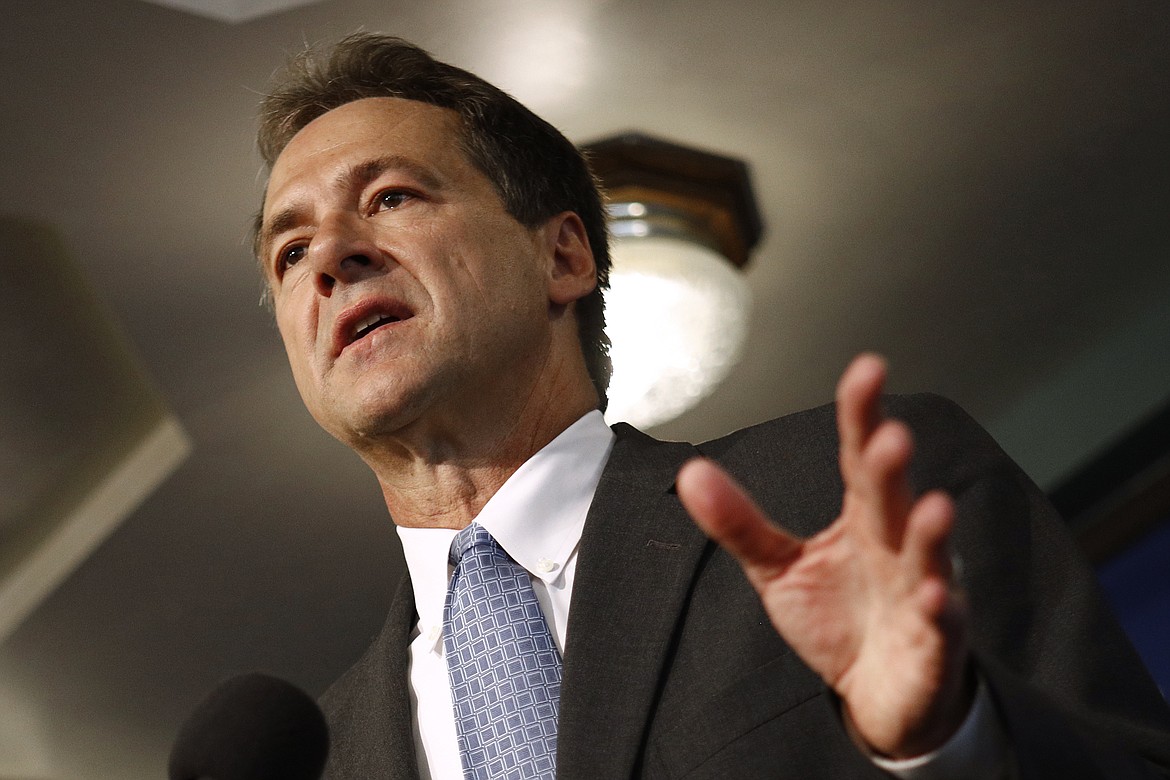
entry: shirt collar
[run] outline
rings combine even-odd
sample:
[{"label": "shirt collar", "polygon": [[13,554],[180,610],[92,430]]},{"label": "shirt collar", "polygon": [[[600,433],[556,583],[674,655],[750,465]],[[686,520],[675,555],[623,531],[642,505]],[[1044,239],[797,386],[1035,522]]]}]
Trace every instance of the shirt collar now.
[{"label": "shirt collar", "polygon": [[[615,437],[604,421],[602,413],[596,410],[587,413],[519,467],[483,508],[476,519],[514,560],[550,587],[556,587],[566,563],[578,545],[588,510]],[[446,559],[455,530],[397,527],[414,590],[420,630],[425,634],[440,626],[450,569]]]}]

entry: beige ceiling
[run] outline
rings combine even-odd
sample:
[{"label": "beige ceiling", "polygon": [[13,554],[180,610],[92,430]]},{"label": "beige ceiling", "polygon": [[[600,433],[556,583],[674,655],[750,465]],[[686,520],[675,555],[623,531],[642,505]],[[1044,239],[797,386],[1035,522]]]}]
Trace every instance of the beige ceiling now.
[{"label": "beige ceiling", "polygon": [[[91,780],[161,777],[172,734],[190,707],[223,676],[257,667],[290,678],[316,694],[352,659],[378,625],[399,567],[397,544],[372,479],[356,459],[317,430],[298,403],[245,246],[246,229],[264,181],[250,135],[256,98],[287,51],[362,28],[398,33],[500,84],[582,143],[631,128],[745,158],[752,168],[768,231],[747,273],[756,301],[746,358],[715,396],[658,434],[695,440],[829,399],[835,375],[857,349],[876,348],[890,355],[896,390],[929,390],[953,396],[990,429],[1039,481],[1050,484],[1170,395],[1170,5],[1163,0],[885,2],[642,0],[480,0],[422,3],[328,0],[234,25],[134,0],[7,0],[0,46],[3,167],[0,216],[52,225],[116,316],[193,445],[190,457],[0,648],[0,775]],[[7,365],[1,383],[21,374],[21,365]],[[5,408],[1,422],[26,412]]]}]

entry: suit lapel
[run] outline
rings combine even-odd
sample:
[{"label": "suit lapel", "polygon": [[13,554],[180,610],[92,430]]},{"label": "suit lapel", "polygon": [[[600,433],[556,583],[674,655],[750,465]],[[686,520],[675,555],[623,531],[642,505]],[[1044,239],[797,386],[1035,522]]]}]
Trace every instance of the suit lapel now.
[{"label": "suit lapel", "polygon": [[380,634],[365,654],[321,699],[330,726],[331,748],[325,778],[378,778],[382,780],[417,780],[419,773],[415,749],[408,679],[409,657],[409,635],[417,619],[411,582],[405,574],[390,607],[387,620]]},{"label": "suit lapel", "polygon": [[384,698],[387,714],[385,739],[387,743],[385,755],[388,760],[386,767],[378,767],[378,776],[394,780],[413,780],[419,776],[413,728],[413,719],[409,691],[409,634],[418,619],[414,603],[413,590],[408,575],[399,589],[380,642],[386,648],[385,665],[390,671],[389,679],[391,684],[382,686],[380,692]]},{"label": "suit lapel", "polygon": [[699,560],[709,542],[687,517],[673,490],[675,475],[683,460],[698,453],[690,444],[660,443],[625,425],[615,426],[618,438],[595,495],[582,536],[569,620],[558,737],[558,778],[629,777],[639,762],[645,728],[653,708],[667,651]]}]

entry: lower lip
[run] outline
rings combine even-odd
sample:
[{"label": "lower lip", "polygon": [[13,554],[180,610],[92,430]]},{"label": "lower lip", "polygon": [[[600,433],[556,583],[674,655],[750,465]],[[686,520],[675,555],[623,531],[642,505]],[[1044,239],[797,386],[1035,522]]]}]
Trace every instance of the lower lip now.
[{"label": "lower lip", "polygon": [[384,344],[388,339],[391,333],[396,333],[404,325],[409,322],[409,318],[405,320],[398,320],[381,326],[357,340],[350,343],[342,349],[341,354],[346,355],[361,356]]}]

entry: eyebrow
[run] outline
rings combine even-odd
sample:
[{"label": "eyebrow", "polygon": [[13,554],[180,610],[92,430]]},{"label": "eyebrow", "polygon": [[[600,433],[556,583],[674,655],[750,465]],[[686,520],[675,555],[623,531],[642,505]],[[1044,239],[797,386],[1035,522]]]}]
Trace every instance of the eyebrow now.
[{"label": "eyebrow", "polygon": [[273,216],[271,220],[264,224],[258,234],[257,249],[256,253],[260,261],[265,264],[272,242],[278,236],[302,223],[304,209],[298,206],[292,206],[284,209]]},{"label": "eyebrow", "polygon": [[[343,192],[359,191],[388,170],[401,170],[418,179],[423,186],[432,190],[440,188],[442,183],[431,169],[411,159],[398,155],[386,155],[361,162],[340,172],[333,180],[332,187]],[[261,260],[266,258],[272,243],[279,235],[306,222],[308,209],[304,204],[293,204],[274,214],[258,231],[257,254]]]}]

